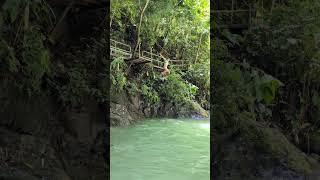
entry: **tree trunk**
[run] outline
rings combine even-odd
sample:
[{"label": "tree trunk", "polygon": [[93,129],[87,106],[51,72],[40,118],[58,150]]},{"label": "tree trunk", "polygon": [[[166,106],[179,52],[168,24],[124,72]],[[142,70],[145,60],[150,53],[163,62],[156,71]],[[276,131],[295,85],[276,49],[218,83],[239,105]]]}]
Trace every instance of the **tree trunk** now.
[{"label": "tree trunk", "polygon": [[138,25],[138,30],[137,37],[138,35],[137,40],[137,42],[133,52],[133,56],[134,56],[137,49],[139,45],[141,40],[140,35],[141,31],[141,27],[144,13],[150,1],[151,0],[147,0],[147,1],[144,7],[141,12],[139,26]]},{"label": "tree trunk", "polygon": [[115,16],[111,16],[110,23],[110,28],[111,28],[113,20],[113,17]]},{"label": "tree trunk", "polygon": [[201,34],[200,38],[197,52],[196,57],[194,63],[195,64],[196,63],[198,58],[201,45],[202,39],[203,34]]}]

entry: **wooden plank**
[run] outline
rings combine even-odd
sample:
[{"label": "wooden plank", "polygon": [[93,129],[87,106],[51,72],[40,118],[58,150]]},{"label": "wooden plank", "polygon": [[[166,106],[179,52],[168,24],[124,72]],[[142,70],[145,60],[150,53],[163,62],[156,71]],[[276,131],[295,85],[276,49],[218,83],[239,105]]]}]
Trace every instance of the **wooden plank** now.
[{"label": "wooden plank", "polygon": [[146,57],[140,57],[140,59],[147,61],[148,61],[152,62],[153,60],[153,59]]},{"label": "wooden plank", "polygon": [[128,62],[136,64],[149,63],[152,61],[148,60],[139,58],[137,59],[129,59],[125,61]]},{"label": "wooden plank", "polygon": [[173,62],[184,62],[186,60],[179,60],[171,59],[168,61]]},{"label": "wooden plank", "polygon": [[153,65],[152,65],[154,68],[163,70],[164,68],[159,66]]}]

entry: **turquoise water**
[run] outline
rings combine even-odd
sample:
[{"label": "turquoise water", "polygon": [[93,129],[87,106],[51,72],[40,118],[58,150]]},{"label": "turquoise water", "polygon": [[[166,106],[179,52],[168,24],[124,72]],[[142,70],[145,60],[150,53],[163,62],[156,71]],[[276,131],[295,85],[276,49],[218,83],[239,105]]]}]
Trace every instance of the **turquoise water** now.
[{"label": "turquoise water", "polygon": [[111,180],[198,180],[210,180],[210,127],[209,120],[186,120],[162,119],[160,120],[147,120],[131,127],[121,127],[111,128]]}]

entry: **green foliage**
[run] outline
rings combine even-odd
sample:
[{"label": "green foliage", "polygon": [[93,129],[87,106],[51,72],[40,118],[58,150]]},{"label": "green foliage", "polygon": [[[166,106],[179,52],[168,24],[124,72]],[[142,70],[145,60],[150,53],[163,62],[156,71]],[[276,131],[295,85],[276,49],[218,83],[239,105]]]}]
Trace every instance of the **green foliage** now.
[{"label": "green foliage", "polygon": [[229,47],[227,42],[226,42],[219,38],[215,38],[214,37],[212,45],[213,44],[212,48],[214,52],[214,54],[212,54],[213,61],[218,60],[223,60],[230,59],[231,57],[231,55],[228,48]]},{"label": "green foliage", "polygon": [[[282,108],[275,111],[285,120],[281,120],[281,126],[285,127],[297,137],[301,129],[305,129],[305,125],[311,123],[311,129],[315,129],[319,128],[317,120],[315,121],[317,114],[319,114],[318,105],[315,100],[316,95],[319,90],[319,74],[320,70],[319,65],[320,61],[319,56],[319,49],[318,40],[320,28],[319,13],[320,4],[319,1],[310,0],[312,1],[290,1],[285,5],[276,5],[271,13],[265,14],[263,23],[255,24],[254,28],[247,32],[243,46],[243,57],[246,57],[249,63],[265,71],[285,83],[285,89],[288,91],[283,91],[280,95],[281,99],[287,101],[285,107],[283,103],[276,105]],[[271,97],[277,84],[271,81],[267,85],[275,88],[267,90]],[[269,102],[269,94],[265,100]],[[310,112],[310,115],[306,115],[306,112]],[[291,99],[297,99],[297,101],[289,100]]]},{"label": "green foliage", "polygon": [[202,107],[208,106],[209,102],[210,92],[210,66],[209,61],[205,61],[207,62],[197,63],[189,67],[188,71],[184,73],[182,77],[199,88],[198,92],[196,96],[196,100],[202,105]]},{"label": "green foliage", "polygon": [[1,69],[1,71],[8,71],[14,73],[18,71],[19,65],[20,65],[18,60],[16,59],[15,54],[13,48],[9,47],[9,46],[5,40],[3,39],[1,39],[0,42],[0,57],[4,57],[3,62]]},{"label": "green foliage", "polygon": [[126,64],[123,59],[124,58],[118,58],[112,61],[110,66],[111,70],[111,76],[112,88],[114,88],[116,92],[120,92],[123,90],[127,83],[127,80],[125,72],[124,72],[126,68]]},{"label": "green foliage", "polygon": [[191,101],[189,100],[194,100],[195,96],[196,95],[198,91],[198,87],[182,79],[181,75],[173,72],[168,76],[165,78],[159,76],[159,75],[155,74],[152,76],[147,77],[147,78],[142,81],[142,84],[140,89],[141,93],[146,100],[148,102],[152,104],[156,104],[160,102],[160,101],[164,103],[185,103]]},{"label": "green foliage", "polygon": [[225,38],[230,42],[230,46],[235,46],[236,44],[238,47],[243,40],[243,37],[239,35],[235,34],[233,34],[229,31],[227,30],[223,30],[221,34],[221,35]]},{"label": "green foliage", "polygon": [[278,89],[283,85],[279,80],[257,68],[254,67],[247,63],[231,63],[232,57],[228,49],[228,42],[217,38],[215,46],[218,46],[215,50],[215,54],[212,55],[213,59],[214,82],[214,103],[212,108],[214,112],[215,127],[220,128],[233,126],[237,127],[237,121],[245,114],[252,119],[263,121],[272,120],[272,108],[274,105],[275,100],[278,94]]},{"label": "green foliage", "polygon": [[[109,95],[110,86],[108,73],[109,69],[106,63],[107,63],[105,51],[106,45],[102,39],[90,39],[84,39],[82,43],[74,47],[70,47],[75,51],[68,51],[63,54],[62,64],[61,62],[54,64],[55,66],[53,76],[49,78],[50,91],[57,94],[63,105],[70,108],[80,108],[89,100],[95,100],[100,103],[104,103],[110,100]],[[86,48],[79,51],[79,49],[84,47]],[[57,61],[61,61],[59,58]]]},{"label": "green foliage", "polygon": [[160,99],[158,92],[153,89],[153,88],[148,86],[144,84],[143,84],[141,88],[141,92],[143,96],[147,101],[148,102],[152,104],[156,104],[159,103]]},{"label": "green foliage", "polygon": [[157,89],[162,99],[168,102],[173,102],[180,103],[185,102],[188,100],[193,100],[199,88],[194,85],[183,80],[179,74],[177,73],[172,73],[166,79],[161,82],[160,83]]},{"label": "green foliage", "polygon": [[24,6],[26,3],[26,1],[24,0],[6,0],[2,7],[3,11],[10,17],[10,22],[12,23],[16,20],[18,16],[21,12],[22,11]]},{"label": "green foliage", "polygon": [[[289,0],[282,4],[276,1],[272,1],[272,7],[270,1],[263,1],[270,6],[259,8],[257,14],[262,12],[263,21],[258,21],[240,38],[229,33],[217,31],[213,47],[214,53],[210,55],[214,59],[213,63],[214,95],[213,111],[214,127],[228,133],[247,140],[258,139],[257,143],[253,143],[262,150],[275,157],[291,154],[286,163],[290,168],[303,172],[310,171],[310,166],[303,156],[300,156],[294,145],[286,140],[290,136],[301,148],[307,143],[310,148],[310,133],[319,131],[320,126],[319,71],[319,55],[320,7],[319,1],[312,0],[308,1]],[[268,123],[257,123],[256,121],[268,121],[286,133],[286,137],[270,128]],[[274,135],[279,136],[280,143],[274,145]]]},{"label": "green foliage", "polygon": [[140,90],[137,84],[134,82],[127,81],[127,84],[126,89],[127,89],[129,94],[134,95],[140,92]]},{"label": "green foliage", "polygon": [[27,78],[30,83],[30,91],[40,91],[41,78],[43,77],[45,73],[50,73],[50,68],[49,53],[46,49],[43,44],[43,40],[44,36],[37,30],[31,29],[24,33],[23,49],[22,56],[23,60],[22,63],[25,64],[25,71]]},{"label": "green foliage", "polygon": [[263,100],[267,105],[271,104],[274,99],[276,95],[276,92],[279,87],[283,85],[280,81],[269,75],[263,75],[262,77],[255,79],[256,83],[258,83],[257,87],[259,87],[259,90],[256,90],[258,97],[258,99]]},{"label": "green foliage", "polygon": [[[54,11],[45,0],[37,0],[33,1],[21,0],[6,0],[1,4],[0,19],[0,65],[1,83],[8,82],[18,87],[21,91],[26,92],[30,95],[40,93],[50,93],[56,95],[64,105],[74,107],[79,107],[89,98],[94,97],[100,102],[106,102],[109,90],[109,82],[107,76],[109,69],[109,65],[107,69],[105,59],[106,45],[104,37],[93,39],[81,38],[81,42],[74,43],[70,48],[59,50],[58,56],[50,53],[49,45],[52,40],[49,34],[53,28],[57,21]],[[116,82],[123,88],[125,81],[119,75]],[[119,63],[113,70],[119,71],[122,67]],[[54,55],[54,61],[49,60],[52,55]]]},{"label": "green foliage", "polygon": [[68,80],[69,78],[68,83],[59,87],[59,91],[60,97],[64,105],[73,107],[82,105],[86,97],[87,98],[88,97],[90,90],[87,82],[86,79],[87,72],[86,72],[85,68],[77,67],[73,67],[75,68],[70,68],[68,72],[67,71]]},{"label": "green foliage", "polygon": [[0,18],[0,24],[1,28],[0,35],[0,58],[4,60],[0,64],[0,71],[6,74],[6,79],[11,79],[13,84],[17,85],[22,90],[26,90],[29,95],[33,93],[40,93],[44,75],[50,76],[51,72],[51,65],[49,57],[50,55],[45,45],[46,38],[41,21],[42,20],[50,19],[50,16],[44,15],[40,17],[37,14],[47,12],[49,11],[47,6],[44,7],[44,1],[7,0],[6,0],[1,7]]},{"label": "green foliage", "polygon": [[[114,87],[119,88],[115,92],[121,91],[123,86],[130,93],[141,92],[144,98],[149,102],[155,104],[160,101],[175,102],[179,103],[191,100],[202,101],[201,106],[208,106],[210,85],[209,80],[209,75],[210,71],[209,66],[210,57],[209,56],[210,46],[209,29],[210,31],[209,14],[210,0],[187,0],[179,2],[175,0],[168,0],[150,1],[142,16],[141,17],[142,10],[147,2],[146,0],[136,1],[126,1],[111,0],[111,37],[123,41],[128,41],[127,44],[136,45],[138,39],[137,34],[138,29],[142,30],[140,34],[141,42],[141,50],[150,50],[155,51],[165,50],[172,59],[183,59],[189,64],[195,64],[184,72],[178,72],[174,73],[175,67],[172,66],[171,74],[164,79],[159,77],[159,72],[147,71],[147,77],[143,77],[145,71],[140,74],[141,84],[138,80],[137,87],[131,84],[135,84],[133,78],[128,76],[126,67],[120,68],[116,68],[119,60],[115,59],[111,64],[112,75],[111,80]],[[140,19],[142,20],[140,28]]]},{"label": "green foliage", "polygon": [[247,92],[246,93],[252,97],[254,97],[254,100],[258,102],[262,102],[266,104],[266,105],[270,105],[274,99],[276,94],[276,90],[281,86],[283,85],[280,81],[258,69],[254,69],[247,65],[241,68],[233,64],[226,64],[226,68],[229,72],[227,76],[231,79],[238,82],[240,86],[245,88]]},{"label": "green foliage", "polygon": [[[138,11],[138,5],[142,6],[141,5],[143,4],[134,3],[136,2],[129,0],[112,0],[111,3],[111,14],[110,12],[111,19],[112,21],[117,23],[121,28],[119,29],[125,30],[123,29],[124,27],[126,25],[121,22],[121,17],[124,16],[128,17],[132,23],[136,21],[136,16],[139,12]],[[140,3],[145,3],[143,2],[142,2]]]},{"label": "green foliage", "polygon": [[[182,59],[192,62],[196,58],[197,54],[201,59],[203,55],[208,55],[210,46],[209,45],[209,0],[184,1],[183,3],[179,3],[175,0],[161,0],[159,1],[151,1],[146,9],[142,18],[141,37],[143,47],[147,47],[148,50],[158,46],[155,44],[163,44],[162,47],[170,53],[172,57],[176,56]],[[118,37],[123,39],[127,32],[127,30],[134,33],[130,36],[136,38],[137,34],[135,34],[139,26],[141,12],[146,2],[147,1],[125,1],[111,0],[111,16],[113,27],[112,25],[111,33],[113,38]],[[198,49],[193,47],[198,47],[200,44],[202,48]],[[132,39],[136,41],[137,39]]]}]

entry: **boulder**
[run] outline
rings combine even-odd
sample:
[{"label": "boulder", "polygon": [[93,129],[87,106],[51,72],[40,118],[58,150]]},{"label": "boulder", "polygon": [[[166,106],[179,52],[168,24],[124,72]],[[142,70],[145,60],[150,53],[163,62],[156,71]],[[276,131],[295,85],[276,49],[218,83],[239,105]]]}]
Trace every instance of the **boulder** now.
[{"label": "boulder", "polygon": [[213,130],[213,136],[216,137],[214,141],[215,145],[213,150],[216,155],[215,163],[214,165],[218,170],[214,175],[216,179],[231,179],[238,180],[245,178],[251,180],[275,180],[279,179],[302,180],[309,177],[310,180],[317,180],[316,175],[320,163],[312,157],[308,156],[287,139],[285,135],[278,129],[265,126],[244,113],[240,116],[238,120],[224,127],[220,126],[220,129]]},{"label": "boulder", "polygon": [[0,180],[41,180],[41,178],[36,178],[38,177],[33,176],[27,172],[16,168],[8,167],[1,167],[0,165]]},{"label": "boulder", "polygon": [[124,105],[119,104],[111,103],[110,110],[110,122],[111,126],[121,126],[130,125],[133,120],[133,119],[130,114],[126,106]]},{"label": "boulder", "polygon": [[177,114],[178,117],[181,118],[190,118],[194,117],[203,118],[208,118],[209,116],[209,112],[204,109],[196,102],[192,101],[186,101],[188,102],[182,105],[179,105],[175,107]]}]

